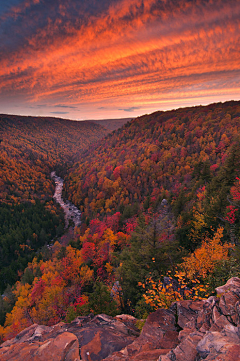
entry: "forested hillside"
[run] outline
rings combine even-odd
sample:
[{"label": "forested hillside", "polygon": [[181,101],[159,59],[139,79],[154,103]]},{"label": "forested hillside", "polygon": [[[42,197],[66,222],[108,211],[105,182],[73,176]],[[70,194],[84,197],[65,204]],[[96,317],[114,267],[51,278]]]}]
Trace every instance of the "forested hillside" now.
[{"label": "forested hillside", "polygon": [[0,293],[4,291],[8,284],[12,285],[19,277],[29,261],[31,261],[36,251],[56,236],[62,234],[64,226],[62,213],[53,202],[54,184],[50,177],[51,170],[64,171],[80,156],[82,150],[105,135],[107,131],[101,126],[88,122],[79,122],[53,118],[27,117],[8,115],[0,115],[0,163],[1,167],[0,188],[0,197],[1,201],[0,212]]},{"label": "forested hillside", "polygon": [[94,124],[90,122],[80,122],[54,118],[34,117],[23,117],[11,115],[0,115],[0,155],[1,171],[2,175],[0,183],[0,193],[2,202],[9,203],[32,199],[37,196],[39,198],[44,198],[52,193],[53,189],[52,183],[50,179],[50,174],[51,170],[71,164],[78,159],[82,150],[86,149],[90,144],[102,138],[108,132],[102,126]]},{"label": "forested hillside", "polygon": [[[132,312],[141,298],[138,282],[149,281],[151,272],[156,277],[165,274],[184,258],[203,245],[201,256],[206,252],[211,252],[203,244],[204,240],[208,243],[211,238],[220,244],[214,246],[216,251],[222,242],[237,244],[239,239],[240,143],[240,102],[221,103],[150,114],[134,119],[103,139],[100,145],[93,150],[85,152],[81,161],[73,167],[65,184],[66,194],[83,212],[82,217],[86,223],[86,230],[80,241],[79,246],[91,265],[96,265],[96,256],[99,260],[98,272],[104,278],[108,279],[107,273],[110,269],[123,288],[123,300],[125,310],[129,308]],[[101,236],[114,214],[118,221],[117,225],[111,226],[116,238],[112,256],[101,256],[102,243]],[[224,275],[211,277],[212,284]],[[219,251],[221,262],[227,254]],[[197,271],[191,270],[191,277],[198,275]],[[225,265],[226,273],[232,271]],[[198,266],[204,268],[201,260]],[[206,264],[207,274],[211,273]]]},{"label": "forested hillside", "polygon": [[[82,152],[79,161],[73,164],[65,181],[65,196],[83,211],[81,228],[75,229],[75,234],[69,246],[63,247],[57,242],[49,251],[49,256],[39,253],[28,266],[12,290],[8,288],[3,299],[2,309],[9,311],[0,334],[5,339],[16,335],[21,329],[36,322],[51,325],[62,320],[69,322],[79,315],[104,312],[113,315],[121,312],[129,313],[141,318],[158,307],[169,307],[172,301],[182,299],[199,299],[208,297],[217,286],[225,282],[230,276],[240,276],[239,248],[240,226],[239,218],[240,198],[240,102],[227,102],[151,114],[134,119]],[[10,299],[13,308],[8,310],[6,304]]]},{"label": "forested hillside", "polygon": [[[158,112],[134,119],[102,140],[101,145],[84,153],[84,157],[72,170],[66,183],[66,192],[73,202],[80,205],[86,217],[93,217],[97,215],[110,214],[115,211],[119,211],[123,214],[130,212],[135,212],[134,208],[155,209],[164,197],[171,201],[177,215],[187,206],[186,201],[191,194],[195,195],[200,186],[206,186],[219,172],[229,157],[238,156],[240,115],[240,102],[229,102],[222,104],[214,104],[204,107],[185,108],[166,112]],[[232,183],[239,169],[239,159],[236,159],[231,171]]]}]

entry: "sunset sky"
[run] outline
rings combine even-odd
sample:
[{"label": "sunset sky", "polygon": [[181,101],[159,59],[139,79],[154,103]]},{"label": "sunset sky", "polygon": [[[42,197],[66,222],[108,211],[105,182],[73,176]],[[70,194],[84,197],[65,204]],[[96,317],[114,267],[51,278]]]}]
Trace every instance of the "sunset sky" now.
[{"label": "sunset sky", "polygon": [[222,101],[240,99],[240,0],[6,0],[0,1],[0,113],[51,116],[74,119],[98,119],[132,117],[155,111]]}]

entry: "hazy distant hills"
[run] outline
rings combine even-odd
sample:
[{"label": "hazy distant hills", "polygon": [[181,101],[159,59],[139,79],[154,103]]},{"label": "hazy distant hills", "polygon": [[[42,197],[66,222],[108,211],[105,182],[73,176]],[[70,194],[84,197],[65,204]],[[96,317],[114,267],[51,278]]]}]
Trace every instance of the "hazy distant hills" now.
[{"label": "hazy distant hills", "polygon": [[[32,148],[32,152],[36,151],[44,154],[48,154],[57,159],[58,158],[64,159],[69,156],[71,157],[84,149],[93,142],[101,138],[107,134],[106,130],[99,124],[87,121],[75,121],[58,118],[44,117],[30,117],[11,115],[0,115],[0,135],[4,141],[12,142],[14,140],[18,140],[18,143],[23,143],[22,147],[27,147]],[[16,142],[14,146],[18,146]]]},{"label": "hazy distant hills", "polygon": [[113,131],[117,129],[122,127],[123,125],[129,121],[130,121],[134,118],[122,118],[118,119],[112,119],[94,120],[90,120],[90,122],[101,125],[110,131]]}]

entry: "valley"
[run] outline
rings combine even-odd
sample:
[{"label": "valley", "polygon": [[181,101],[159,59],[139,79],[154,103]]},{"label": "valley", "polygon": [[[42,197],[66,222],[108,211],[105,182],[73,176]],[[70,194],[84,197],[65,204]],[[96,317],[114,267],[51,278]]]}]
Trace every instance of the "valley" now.
[{"label": "valley", "polygon": [[50,326],[63,321],[69,323],[77,317],[105,313],[113,317],[122,312],[142,320],[159,308],[169,308],[172,302],[176,301],[205,299],[214,294],[215,288],[227,282],[230,277],[240,275],[239,249],[240,223],[239,213],[240,205],[240,103],[232,101],[150,114],[124,121],[121,127],[111,132],[100,125],[89,122],[82,123],[53,119],[26,119],[19,117],[1,116],[0,127],[2,143],[0,160],[2,167],[0,220],[1,224],[0,245],[1,268],[0,333],[1,340],[12,338],[25,328],[35,323]]}]

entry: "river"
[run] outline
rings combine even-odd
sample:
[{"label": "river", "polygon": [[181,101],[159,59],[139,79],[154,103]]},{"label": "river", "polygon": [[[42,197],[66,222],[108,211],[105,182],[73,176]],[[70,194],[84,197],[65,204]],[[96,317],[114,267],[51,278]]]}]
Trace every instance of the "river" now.
[{"label": "river", "polygon": [[64,211],[65,225],[65,229],[68,228],[70,219],[74,224],[74,228],[80,226],[81,222],[81,213],[80,211],[75,205],[68,201],[64,202],[62,198],[63,183],[64,183],[63,179],[61,177],[57,176],[55,171],[51,172],[51,178],[54,180],[55,184],[55,192],[53,196],[53,198],[56,202],[60,204],[60,205]]}]

